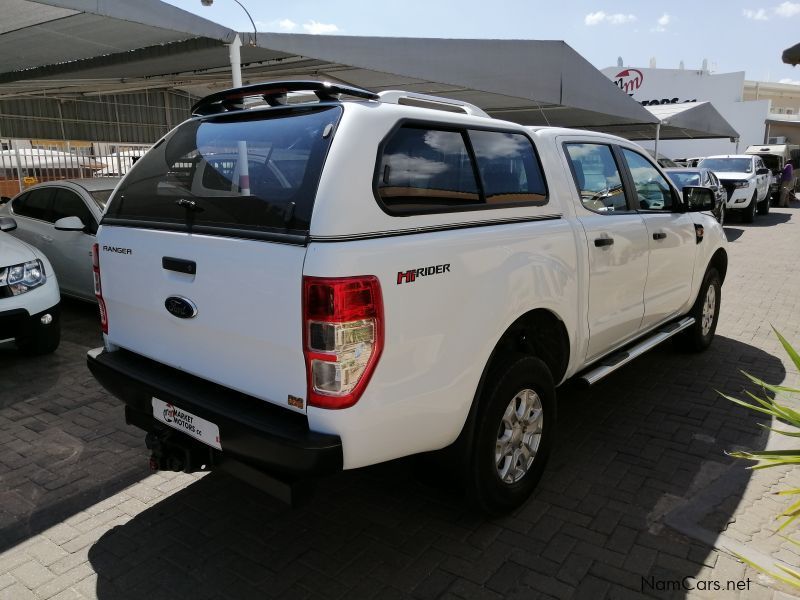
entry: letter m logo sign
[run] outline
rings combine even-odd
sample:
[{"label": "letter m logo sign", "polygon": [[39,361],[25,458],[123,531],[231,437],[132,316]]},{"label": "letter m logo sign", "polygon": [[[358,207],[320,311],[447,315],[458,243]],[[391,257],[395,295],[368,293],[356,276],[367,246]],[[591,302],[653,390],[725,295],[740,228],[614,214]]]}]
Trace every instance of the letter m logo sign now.
[{"label": "letter m logo sign", "polygon": [[408,283],[414,282],[416,277],[416,270],[409,270],[405,272],[397,272],[397,284]]}]

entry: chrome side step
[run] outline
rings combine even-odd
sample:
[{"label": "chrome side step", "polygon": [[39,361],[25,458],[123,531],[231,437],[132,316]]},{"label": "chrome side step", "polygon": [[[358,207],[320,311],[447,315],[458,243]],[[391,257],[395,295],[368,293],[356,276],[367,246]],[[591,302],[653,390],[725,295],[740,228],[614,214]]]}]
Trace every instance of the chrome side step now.
[{"label": "chrome side step", "polygon": [[598,365],[580,376],[578,380],[588,385],[592,385],[598,381],[671,337],[693,325],[695,321],[695,317],[686,317],[677,322],[673,322],[657,331],[637,344],[621,352],[609,356],[601,360]]}]

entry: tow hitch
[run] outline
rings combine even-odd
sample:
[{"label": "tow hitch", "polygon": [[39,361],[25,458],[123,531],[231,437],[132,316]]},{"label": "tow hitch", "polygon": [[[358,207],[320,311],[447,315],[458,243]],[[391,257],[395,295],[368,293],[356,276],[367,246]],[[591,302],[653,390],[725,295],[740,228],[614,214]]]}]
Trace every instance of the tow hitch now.
[{"label": "tow hitch", "polygon": [[151,472],[164,471],[172,471],[189,473],[210,471],[214,469],[222,470],[239,479],[243,480],[273,497],[294,507],[304,505],[312,497],[314,484],[313,480],[297,480],[266,473],[234,459],[228,458],[224,459],[217,451],[203,444],[171,430],[159,428],[146,434],[145,440],[147,448],[151,450],[149,465]]},{"label": "tow hitch", "polygon": [[190,473],[210,470],[215,463],[214,451],[209,447],[180,436],[175,435],[169,430],[159,430],[147,433],[145,440],[147,448],[151,450],[149,465],[152,473],[160,470]]}]

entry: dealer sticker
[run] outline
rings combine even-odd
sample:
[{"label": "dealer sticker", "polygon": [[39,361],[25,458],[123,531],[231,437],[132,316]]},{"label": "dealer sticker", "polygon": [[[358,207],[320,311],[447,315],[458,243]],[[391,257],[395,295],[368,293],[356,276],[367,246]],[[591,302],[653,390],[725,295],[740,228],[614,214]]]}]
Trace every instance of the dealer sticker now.
[{"label": "dealer sticker", "polygon": [[179,408],[170,403],[165,402],[153,396],[152,401],[153,415],[157,420],[202,442],[221,451],[220,435],[218,426],[211,422]]}]

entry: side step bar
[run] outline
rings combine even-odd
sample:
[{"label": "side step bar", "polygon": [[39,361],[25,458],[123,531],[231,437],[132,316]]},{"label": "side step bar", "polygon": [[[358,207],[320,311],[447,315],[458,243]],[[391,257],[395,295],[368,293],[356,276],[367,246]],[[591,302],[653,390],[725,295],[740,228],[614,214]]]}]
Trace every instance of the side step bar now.
[{"label": "side step bar", "polygon": [[588,385],[592,385],[598,381],[671,337],[693,325],[695,321],[695,317],[687,317],[670,324],[658,330],[648,337],[635,345],[621,352],[606,357],[595,367],[581,375],[578,380]]}]

